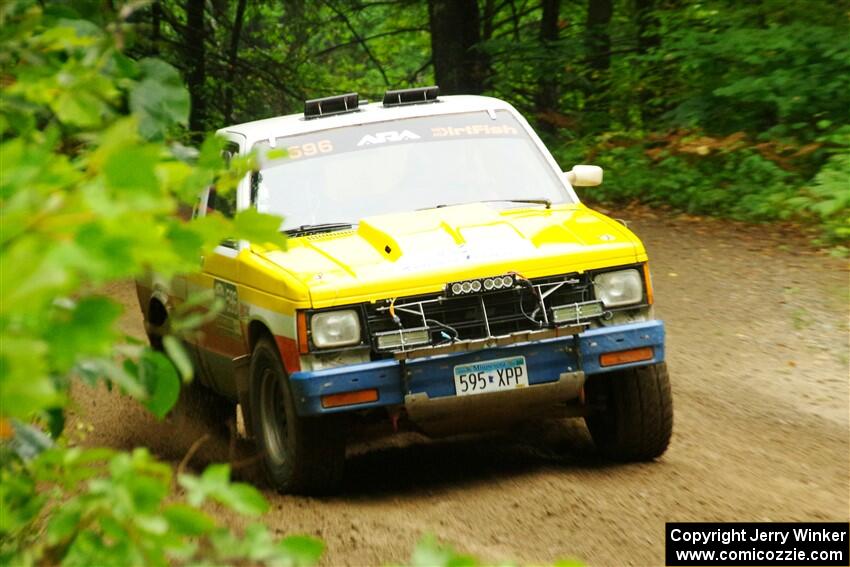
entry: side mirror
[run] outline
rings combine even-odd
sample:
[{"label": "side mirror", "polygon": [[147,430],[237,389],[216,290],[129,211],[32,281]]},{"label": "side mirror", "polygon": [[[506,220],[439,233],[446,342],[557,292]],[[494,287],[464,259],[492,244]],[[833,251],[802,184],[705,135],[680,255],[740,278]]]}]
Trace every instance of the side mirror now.
[{"label": "side mirror", "polygon": [[572,186],[581,187],[597,186],[601,184],[603,180],[603,170],[601,167],[592,165],[574,165],[571,171],[563,172],[567,180]]}]

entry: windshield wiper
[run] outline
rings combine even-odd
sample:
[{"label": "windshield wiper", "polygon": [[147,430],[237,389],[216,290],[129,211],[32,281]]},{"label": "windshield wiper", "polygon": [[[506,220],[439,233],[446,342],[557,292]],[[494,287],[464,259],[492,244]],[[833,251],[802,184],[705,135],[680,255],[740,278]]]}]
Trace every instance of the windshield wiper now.
[{"label": "windshield wiper", "polygon": [[321,223],[319,224],[307,224],[284,230],[284,233],[290,236],[301,236],[311,234],[340,230],[351,229],[354,225],[351,223]]},{"label": "windshield wiper", "polygon": [[503,202],[526,203],[544,205],[546,209],[550,209],[552,204],[551,200],[544,198],[522,198],[518,199],[492,199],[481,201],[479,202]]},{"label": "windshield wiper", "polygon": [[552,204],[551,200],[544,198],[525,198],[511,199],[505,198],[507,199],[490,199],[478,201],[473,201],[461,203],[441,204],[431,207],[427,207],[417,210],[425,210],[439,208],[443,208],[451,206],[457,206],[478,203],[502,202],[526,203],[544,205],[546,209],[550,209]]}]

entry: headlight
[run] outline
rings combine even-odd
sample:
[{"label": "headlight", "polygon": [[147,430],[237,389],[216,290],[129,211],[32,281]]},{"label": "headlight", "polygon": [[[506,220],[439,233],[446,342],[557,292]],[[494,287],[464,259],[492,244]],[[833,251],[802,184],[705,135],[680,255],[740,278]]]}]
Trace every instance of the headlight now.
[{"label": "headlight", "polygon": [[314,345],[319,348],[327,348],[353,345],[360,342],[360,322],[356,310],[342,310],[316,313],[312,316],[311,321],[312,340]]},{"label": "headlight", "polygon": [[605,307],[615,307],[629,305],[640,302],[643,297],[643,286],[641,276],[637,268],[597,274],[593,280],[596,298],[602,301]]}]

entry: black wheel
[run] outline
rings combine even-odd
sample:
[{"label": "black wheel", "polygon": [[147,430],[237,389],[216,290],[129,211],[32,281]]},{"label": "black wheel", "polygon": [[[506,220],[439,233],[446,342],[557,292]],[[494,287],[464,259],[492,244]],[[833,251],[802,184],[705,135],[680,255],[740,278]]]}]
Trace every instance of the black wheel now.
[{"label": "black wheel", "polygon": [[598,451],[609,458],[621,461],[645,461],[654,459],[665,452],[672,434],[673,414],[672,395],[666,363],[624,370],[591,377],[586,384],[587,399],[590,404],[601,408],[584,418]]},{"label": "black wheel", "polygon": [[161,352],[164,350],[163,345],[163,337],[168,331],[168,316],[167,311],[163,304],[157,300],[151,300],[145,322],[146,333],[150,344],[153,349]]},{"label": "black wheel", "polygon": [[251,366],[250,416],[257,445],[263,456],[266,473],[271,483],[281,491],[292,493],[319,494],[332,491],[341,483],[345,453],[345,425],[343,416],[301,417],[296,414],[294,402],[276,345],[269,339],[265,338],[258,342],[253,352]]}]

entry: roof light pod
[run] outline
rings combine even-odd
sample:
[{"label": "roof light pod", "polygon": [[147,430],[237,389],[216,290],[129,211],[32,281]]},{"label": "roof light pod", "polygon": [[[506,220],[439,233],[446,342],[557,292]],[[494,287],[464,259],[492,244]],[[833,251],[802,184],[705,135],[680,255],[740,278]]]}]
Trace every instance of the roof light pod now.
[{"label": "roof light pod", "polygon": [[438,101],[439,90],[439,86],[428,86],[415,88],[386,91],[383,100],[383,106],[387,107],[434,102]]},{"label": "roof light pod", "polygon": [[310,119],[356,111],[359,106],[359,95],[356,93],[347,93],[345,94],[308,100],[304,104],[304,115],[306,119]]}]

